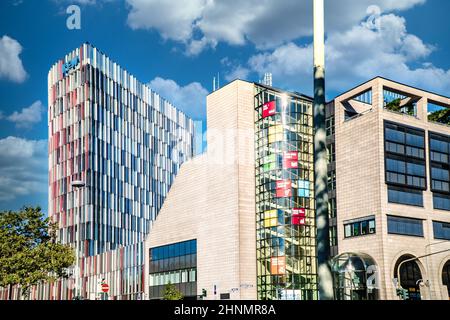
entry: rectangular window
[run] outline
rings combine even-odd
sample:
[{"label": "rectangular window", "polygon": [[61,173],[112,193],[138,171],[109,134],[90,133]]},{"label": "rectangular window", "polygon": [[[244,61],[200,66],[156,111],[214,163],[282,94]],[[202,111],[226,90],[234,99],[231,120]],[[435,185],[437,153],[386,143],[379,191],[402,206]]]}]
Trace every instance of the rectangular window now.
[{"label": "rectangular window", "polygon": [[391,203],[401,204],[414,206],[423,207],[423,193],[422,191],[404,188],[400,188],[389,186],[388,189],[388,202]]},{"label": "rectangular window", "polygon": [[392,216],[387,216],[388,226],[388,234],[406,235],[411,236],[423,237],[423,221],[417,219],[407,218]]},{"label": "rectangular window", "polygon": [[345,238],[349,238],[367,235],[376,233],[375,222],[375,217],[371,216],[373,217],[368,218],[364,218],[346,222],[344,222],[344,236]]},{"label": "rectangular window", "polygon": [[334,116],[332,116],[326,119],[326,128],[327,136],[329,137],[333,135],[334,135],[335,131],[335,120]]},{"label": "rectangular window", "polygon": [[[450,194],[450,174],[449,153],[449,145],[450,137],[436,134],[434,133],[429,133],[431,177],[431,191],[441,193]],[[434,201],[436,209],[441,209],[438,207],[444,206],[448,207],[445,196],[442,197],[434,195],[435,201]]]},{"label": "rectangular window", "polygon": [[444,240],[449,240],[450,242],[450,223],[448,223],[433,221],[433,227],[434,237],[435,239]]},{"label": "rectangular window", "polygon": [[434,209],[449,211],[450,211],[450,197],[449,195],[445,195],[434,193],[433,196],[433,205]]},{"label": "rectangular window", "polygon": [[349,224],[344,226],[345,234],[345,238],[352,237],[352,226]]},{"label": "rectangular window", "polygon": [[[396,186],[414,189],[426,190],[427,186],[426,179],[425,146],[425,135],[424,131],[408,127],[404,127],[390,122],[385,122],[385,158],[386,184]],[[398,203],[407,204],[418,205],[417,201],[421,202],[418,195],[414,196],[403,193],[395,192],[394,190],[389,192],[391,202]],[[402,199],[403,196],[413,197],[415,199]]]}]

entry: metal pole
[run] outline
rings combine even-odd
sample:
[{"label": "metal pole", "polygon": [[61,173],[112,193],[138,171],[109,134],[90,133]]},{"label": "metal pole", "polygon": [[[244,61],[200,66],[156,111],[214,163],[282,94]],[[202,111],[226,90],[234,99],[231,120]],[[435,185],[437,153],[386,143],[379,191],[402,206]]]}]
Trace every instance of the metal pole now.
[{"label": "metal pole", "polygon": [[330,246],[328,205],[327,174],[327,161],[325,111],[325,34],[324,11],[324,0],[313,0],[314,30],[314,125],[315,129],[314,144],[315,189],[316,205],[317,248],[318,264],[318,278],[319,300],[334,300],[333,283],[330,264]]}]

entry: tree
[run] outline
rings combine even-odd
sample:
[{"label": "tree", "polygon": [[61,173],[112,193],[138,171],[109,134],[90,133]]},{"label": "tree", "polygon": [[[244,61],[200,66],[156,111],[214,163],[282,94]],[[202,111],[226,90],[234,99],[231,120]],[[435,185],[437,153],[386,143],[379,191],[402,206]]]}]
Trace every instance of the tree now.
[{"label": "tree", "polygon": [[429,121],[438,122],[446,124],[450,124],[450,110],[445,108],[443,108],[443,109],[435,111],[429,114],[428,117]]},{"label": "tree", "polygon": [[413,103],[409,103],[405,105],[401,106],[402,99],[398,98],[397,98],[386,104],[385,108],[392,111],[403,113],[410,115],[415,115],[415,106]]},{"label": "tree", "polygon": [[25,207],[18,212],[8,211],[4,211],[0,212],[0,287],[5,287],[9,286],[11,292],[13,285],[19,285],[22,289],[22,294],[27,294],[30,287],[44,281],[52,282],[59,278],[67,277],[67,268],[73,265],[75,261],[75,255],[73,250],[70,246],[61,244],[56,242],[56,225],[50,222],[50,218],[45,218],[39,207],[35,208]]},{"label": "tree", "polygon": [[174,284],[171,284],[170,282],[165,286],[163,298],[165,300],[181,300],[184,298],[182,293],[178,290]]}]

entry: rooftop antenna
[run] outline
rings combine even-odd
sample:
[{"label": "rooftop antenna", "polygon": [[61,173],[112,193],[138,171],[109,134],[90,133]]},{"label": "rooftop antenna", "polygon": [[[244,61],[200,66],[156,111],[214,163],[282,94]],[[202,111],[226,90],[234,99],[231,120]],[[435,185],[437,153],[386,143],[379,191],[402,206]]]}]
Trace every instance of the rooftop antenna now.
[{"label": "rooftop antenna", "polygon": [[217,89],[220,89],[220,74],[218,71],[217,76]]},{"label": "rooftop antenna", "polygon": [[263,84],[268,86],[272,87],[272,73],[265,73],[264,76],[264,78],[262,82]]},{"label": "rooftop antenna", "polygon": [[216,90],[216,77],[213,77],[213,92],[217,91]]}]

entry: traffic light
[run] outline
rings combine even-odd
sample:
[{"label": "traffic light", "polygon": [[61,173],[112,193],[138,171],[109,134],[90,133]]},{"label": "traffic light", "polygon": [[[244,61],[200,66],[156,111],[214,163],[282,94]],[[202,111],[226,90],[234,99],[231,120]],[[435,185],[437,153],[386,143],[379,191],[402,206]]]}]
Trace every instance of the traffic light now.
[{"label": "traffic light", "polygon": [[203,298],[207,297],[207,290],[206,289],[202,289],[202,297],[205,297]]},{"label": "traffic light", "polygon": [[402,290],[404,290],[403,292],[403,296],[404,300],[409,300],[409,291],[405,289]]},{"label": "traffic light", "polygon": [[396,291],[397,296],[398,296],[403,300],[408,300],[409,298],[409,294],[408,290],[407,290],[403,288],[397,288]]}]

